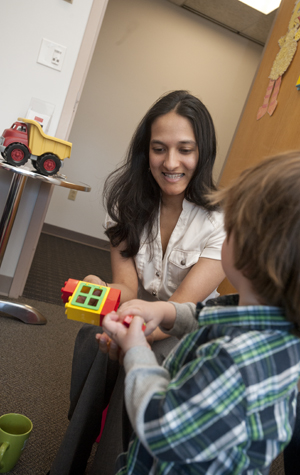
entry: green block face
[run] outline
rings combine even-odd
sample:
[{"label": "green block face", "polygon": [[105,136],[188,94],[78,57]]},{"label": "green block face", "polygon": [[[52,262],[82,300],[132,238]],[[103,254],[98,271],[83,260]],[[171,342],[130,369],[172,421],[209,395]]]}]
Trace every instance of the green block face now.
[{"label": "green block face", "polygon": [[71,300],[70,304],[76,307],[93,310],[94,311],[98,311],[105,297],[106,293],[106,288],[97,285],[84,282],[81,282],[79,285],[77,290],[73,296]]}]

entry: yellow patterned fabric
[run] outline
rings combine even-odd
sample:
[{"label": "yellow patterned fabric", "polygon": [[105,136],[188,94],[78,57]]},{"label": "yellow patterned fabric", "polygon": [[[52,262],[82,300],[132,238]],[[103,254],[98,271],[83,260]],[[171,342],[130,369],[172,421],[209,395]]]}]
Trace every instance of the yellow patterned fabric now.
[{"label": "yellow patterned fabric", "polygon": [[300,38],[300,0],[297,0],[289,23],[288,30],[287,34],[280,38],[278,42],[280,49],[274,61],[269,78],[273,80],[277,80],[281,76],[283,75],[288,68],[295,54],[297,47],[297,42]]}]

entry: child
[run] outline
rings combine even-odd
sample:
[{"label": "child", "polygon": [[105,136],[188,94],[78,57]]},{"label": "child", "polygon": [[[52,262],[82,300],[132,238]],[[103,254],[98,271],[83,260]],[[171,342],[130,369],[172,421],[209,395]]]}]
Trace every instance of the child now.
[{"label": "child", "polygon": [[[227,276],[238,292],[239,296],[228,296],[229,306],[209,306],[160,302],[129,301],[104,318],[103,327],[124,353],[126,407],[136,435],[130,443],[128,453],[120,456],[117,463],[118,474],[204,474],[208,475],[267,474],[272,462],[288,443],[292,434],[295,418],[297,384],[300,374],[300,341],[294,334],[300,320],[300,152],[268,159],[244,172],[228,190],[218,192],[212,199],[223,204],[227,237],[222,248],[222,265]],[[160,367],[145,338],[158,326],[166,333],[181,337],[185,335]],[[128,328],[121,323],[127,314],[136,315]],[[145,333],[142,328],[144,321],[147,325]]]}]

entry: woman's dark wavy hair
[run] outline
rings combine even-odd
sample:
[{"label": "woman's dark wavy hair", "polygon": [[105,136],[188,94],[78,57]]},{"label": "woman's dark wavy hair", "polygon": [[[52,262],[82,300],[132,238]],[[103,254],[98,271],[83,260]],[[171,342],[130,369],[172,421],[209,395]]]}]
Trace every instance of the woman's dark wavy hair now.
[{"label": "woman's dark wavy hair", "polygon": [[202,102],[197,98],[183,90],[178,90],[166,94],[157,100],[140,122],[131,141],[124,164],[108,176],[105,183],[103,196],[107,211],[116,224],[105,231],[113,247],[115,247],[126,240],[126,248],[121,253],[123,257],[132,257],[136,255],[140,246],[140,236],[145,227],[150,238],[155,238],[152,233],[153,226],[158,212],[160,200],[160,188],[149,170],[149,147],[151,136],[151,127],[154,121],[159,117],[173,111],[189,120],[192,125],[199,152],[199,158],[196,169],[185,193],[185,199],[210,211],[217,209],[217,205],[211,204],[207,198],[207,192],[216,189],[211,176],[216,154],[216,141],[214,125],[211,116]]}]

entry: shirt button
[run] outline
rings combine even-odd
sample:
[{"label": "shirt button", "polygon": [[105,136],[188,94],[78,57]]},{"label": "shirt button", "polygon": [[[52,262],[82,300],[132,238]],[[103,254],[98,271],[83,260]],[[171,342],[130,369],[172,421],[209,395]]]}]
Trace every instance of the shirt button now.
[{"label": "shirt button", "polygon": [[183,258],[181,261],[181,265],[183,266],[187,263],[186,262]]},{"label": "shirt button", "polygon": [[160,277],[160,272],[158,270],[156,273],[157,278],[158,277]]},{"label": "shirt button", "polygon": [[157,292],[156,291],[152,291],[152,295],[155,296],[157,295]]}]

